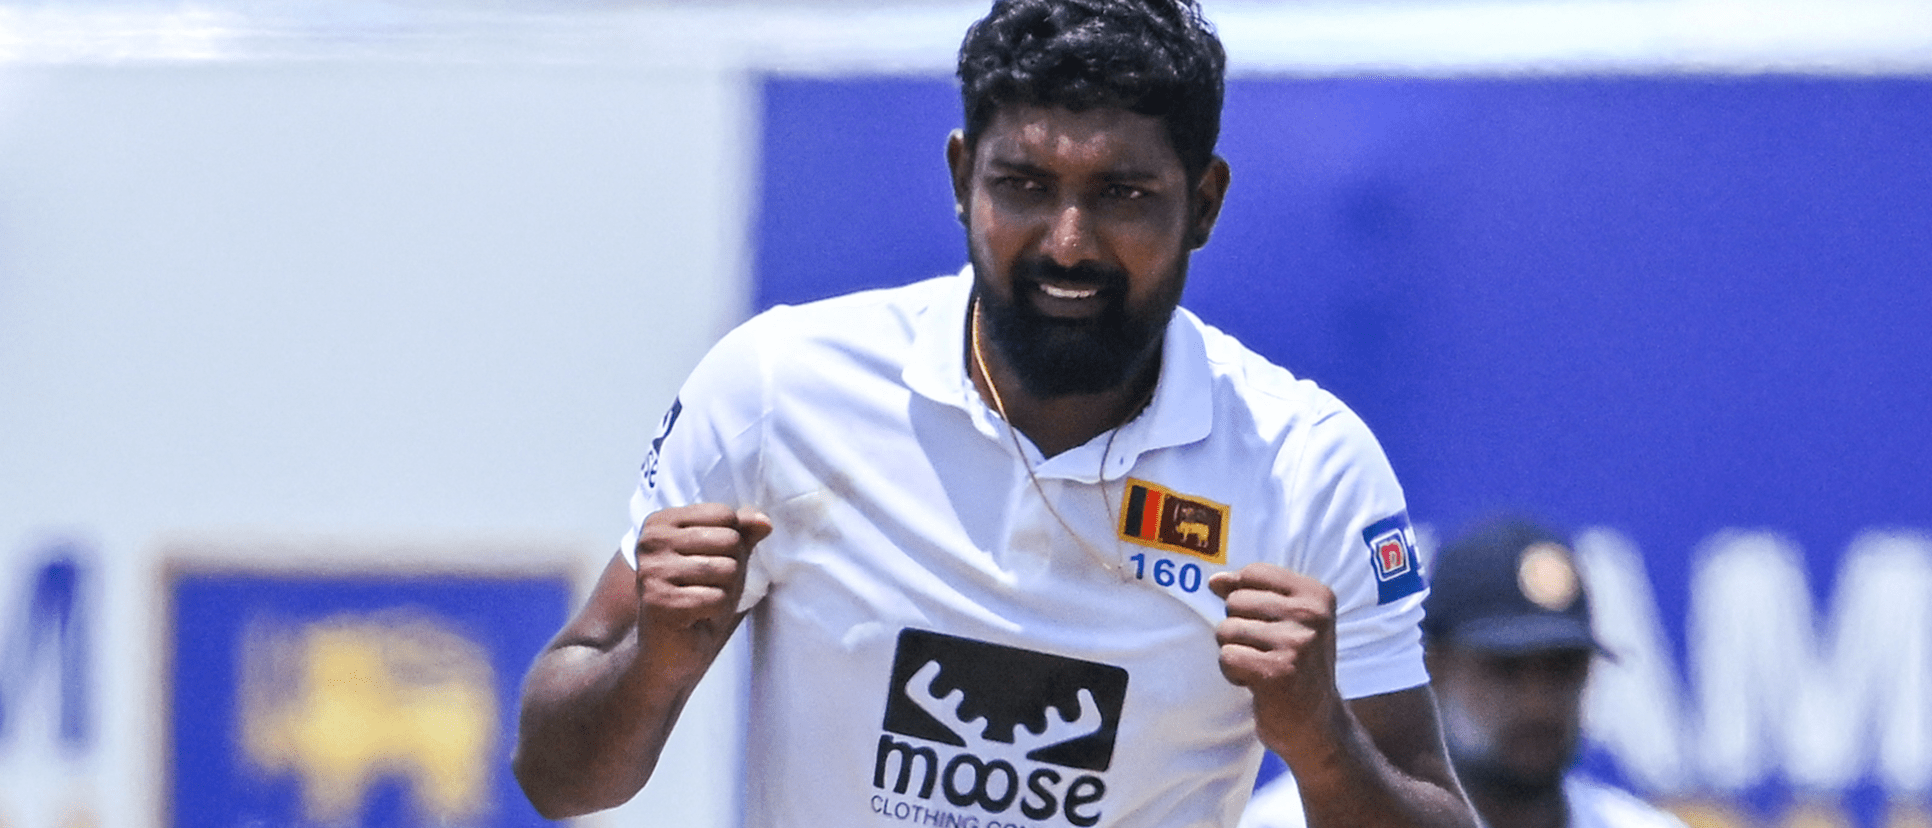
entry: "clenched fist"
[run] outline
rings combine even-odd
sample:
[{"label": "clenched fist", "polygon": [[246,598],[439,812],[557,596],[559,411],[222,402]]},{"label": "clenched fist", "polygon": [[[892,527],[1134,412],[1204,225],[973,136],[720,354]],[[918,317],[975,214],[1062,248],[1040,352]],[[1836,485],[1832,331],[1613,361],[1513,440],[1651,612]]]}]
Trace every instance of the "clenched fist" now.
[{"label": "clenched fist", "polygon": [[660,655],[700,656],[706,664],[734,629],[738,603],[744,587],[747,562],[754,546],[772,532],[769,517],[753,509],[736,510],[720,504],[697,504],[660,510],[646,518],[636,548],[637,622],[641,640],[682,651]]},{"label": "clenched fist", "polygon": [[1290,761],[1299,750],[1319,751],[1336,727],[1346,727],[1346,710],[1336,685],[1335,595],[1327,586],[1314,579],[1278,566],[1256,563],[1233,572],[1218,572],[1208,580],[1209,589],[1227,603],[1227,618],[1216,627],[1220,669],[1229,682],[1249,689],[1254,697],[1257,725],[1263,742]]}]

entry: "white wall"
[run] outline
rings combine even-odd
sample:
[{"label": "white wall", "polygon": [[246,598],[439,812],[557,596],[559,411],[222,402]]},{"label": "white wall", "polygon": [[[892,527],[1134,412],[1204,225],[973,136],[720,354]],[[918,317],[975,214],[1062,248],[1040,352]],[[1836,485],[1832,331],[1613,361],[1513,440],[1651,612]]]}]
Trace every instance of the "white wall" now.
[{"label": "white wall", "polygon": [[[401,543],[427,559],[461,550],[539,558],[595,571],[624,531],[628,492],[659,415],[706,344],[742,314],[748,99],[736,75],[715,66],[520,61],[248,59],[0,65],[0,613],[12,629],[34,552],[47,538],[73,537],[94,550],[106,597],[98,621],[102,727],[97,752],[56,772],[43,760],[60,752],[23,734],[0,740],[0,824],[52,827],[63,805],[47,802],[50,780],[96,797],[102,825],[148,825],[160,807],[159,680],[164,665],[146,630],[158,618],[163,548],[297,538],[368,557]],[[699,749],[680,768],[702,781],[729,775],[728,755]],[[716,801],[672,796],[663,785],[694,826],[730,813]],[[726,740],[737,731],[700,701],[693,719]]]}]

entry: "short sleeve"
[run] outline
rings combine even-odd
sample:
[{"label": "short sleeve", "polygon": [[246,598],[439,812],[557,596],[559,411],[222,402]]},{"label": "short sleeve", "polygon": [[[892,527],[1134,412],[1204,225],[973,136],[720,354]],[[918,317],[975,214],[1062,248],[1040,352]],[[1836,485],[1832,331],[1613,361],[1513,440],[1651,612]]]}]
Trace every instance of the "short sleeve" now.
[{"label": "short sleeve", "polygon": [[1306,814],[1297,783],[1291,772],[1284,772],[1255,791],[1239,822],[1238,828],[1307,828]]},{"label": "short sleeve", "polygon": [[1295,551],[1297,569],[1324,581],[1337,596],[1337,688],[1348,699],[1408,689],[1428,682],[1422,659],[1419,627],[1426,590],[1402,491],[1378,442],[1358,416],[1339,404],[1314,423],[1289,468],[1291,508],[1296,510],[1303,546]]},{"label": "short sleeve", "polygon": [[[766,321],[760,316],[727,334],[700,361],[660,420],[638,474],[638,482],[631,499],[629,528],[621,542],[621,551],[632,566],[636,567],[636,547],[644,520],[658,510],[699,503],[721,503],[737,507],[757,504],[757,462],[767,408],[768,375],[758,347]],[[755,553],[748,571],[745,608],[763,595],[769,583]]]}]

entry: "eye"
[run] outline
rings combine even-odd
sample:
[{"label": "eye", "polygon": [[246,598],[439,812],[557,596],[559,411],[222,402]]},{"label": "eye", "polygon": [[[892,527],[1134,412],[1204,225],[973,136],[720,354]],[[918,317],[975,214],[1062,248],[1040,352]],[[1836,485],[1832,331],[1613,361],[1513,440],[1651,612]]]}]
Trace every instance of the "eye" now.
[{"label": "eye", "polygon": [[1107,186],[1103,192],[1106,197],[1114,199],[1127,200],[1137,200],[1145,198],[1151,195],[1150,191],[1130,185],[1115,183]]},{"label": "eye", "polygon": [[1044,183],[1036,179],[1020,176],[1000,176],[993,181],[995,187],[1020,192],[1044,192],[1046,188]]}]

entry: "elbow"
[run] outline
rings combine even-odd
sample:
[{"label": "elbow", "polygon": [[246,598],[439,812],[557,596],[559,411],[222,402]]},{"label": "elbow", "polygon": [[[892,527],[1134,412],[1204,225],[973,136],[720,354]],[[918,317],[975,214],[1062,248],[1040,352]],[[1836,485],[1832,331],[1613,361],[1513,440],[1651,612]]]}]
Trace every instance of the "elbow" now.
[{"label": "elbow", "polygon": [[575,773],[555,762],[546,761],[540,752],[529,750],[526,745],[519,744],[512,754],[511,769],[524,795],[539,815],[548,820],[555,821],[581,816],[622,804],[623,799],[608,802],[587,787],[587,774]]},{"label": "elbow", "polygon": [[513,753],[511,763],[512,772],[523,794],[540,816],[553,821],[581,815],[572,811],[557,793],[554,785],[549,784],[546,776],[531,758],[531,754],[520,743]]}]

